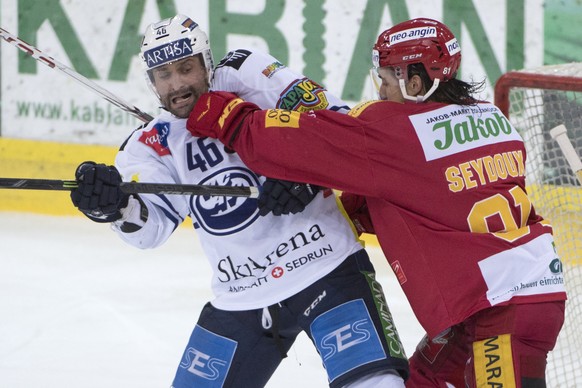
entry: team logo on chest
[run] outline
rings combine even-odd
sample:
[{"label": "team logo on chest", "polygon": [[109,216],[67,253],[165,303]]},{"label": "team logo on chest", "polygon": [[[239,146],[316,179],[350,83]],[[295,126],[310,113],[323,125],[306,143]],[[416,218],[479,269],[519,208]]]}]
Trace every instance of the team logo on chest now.
[{"label": "team logo on chest", "polygon": [[[200,227],[209,233],[215,235],[228,235],[242,230],[254,222],[259,217],[257,204],[257,200],[243,197],[201,196],[192,196],[190,202],[192,213]],[[260,186],[258,177],[251,171],[243,167],[228,167],[210,175],[200,182],[200,184],[209,185],[232,186]]]}]

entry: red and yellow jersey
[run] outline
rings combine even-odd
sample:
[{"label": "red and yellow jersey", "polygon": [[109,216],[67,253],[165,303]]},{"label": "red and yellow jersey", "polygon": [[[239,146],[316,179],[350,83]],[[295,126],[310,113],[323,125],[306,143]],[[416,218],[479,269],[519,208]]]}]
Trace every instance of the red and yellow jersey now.
[{"label": "red and yellow jersey", "polygon": [[551,225],[536,213],[525,190],[525,168],[526,152],[521,137],[501,112],[493,104],[485,103],[469,106],[449,105],[437,103],[400,103],[377,101],[357,106],[347,115],[326,111],[311,112],[306,114],[279,110],[257,111],[245,122],[233,146],[248,166],[260,173],[283,179],[308,182],[365,196],[377,236],[388,261],[398,278],[418,319],[431,337],[477,312],[493,305],[566,299],[561,263],[554,249]]}]

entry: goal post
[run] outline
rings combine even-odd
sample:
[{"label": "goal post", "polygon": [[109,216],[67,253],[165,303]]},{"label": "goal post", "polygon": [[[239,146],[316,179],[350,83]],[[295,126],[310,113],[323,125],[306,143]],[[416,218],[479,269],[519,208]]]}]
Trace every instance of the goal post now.
[{"label": "goal post", "polygon": [[[547,387],[571,387],[582,381],[582,290],[582,186],[559,145],[552,135],[552,129],[563,126],[559,131],[566,135],[579,160],[582,150],[582,63],[570,63],[509,72],[500,77],[495,86],[495,103],[509,119],[524,139],[527,154],[526,169],[526,187],[536,211],[552,223],[557,251],[562,260],[568,299],[566,303],[566,319],[556,347],[548,358]],[[573,155],[570,148],[568,154],[571,162]]]},{"label": "goal post", "polygon": [[567,130],[565,126],[561,124],[550,131],[551,136],[556,140],[570,167],[573,170],[577,177],[579,182],[582,184],[582,161],[578,155],[576,150],[567,135]]}]

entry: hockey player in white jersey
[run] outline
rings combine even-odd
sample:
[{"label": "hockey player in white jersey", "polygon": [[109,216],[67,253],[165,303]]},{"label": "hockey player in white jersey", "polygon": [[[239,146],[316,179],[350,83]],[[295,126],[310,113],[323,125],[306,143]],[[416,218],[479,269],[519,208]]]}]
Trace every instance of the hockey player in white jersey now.
[{"label": "hockey player in white jersey", "polygon": [[[117,154],[115,167],[85,161],[75,172],[80,187],[71,193],[73,203],[93,221],[112,223],[113,230],[126,242],[140,248],[153,248],[165,242],[186,217],[190,217],[213,271],[212,286],[214,297],[203,309],[182,356],[172,387],[264,387],[301,331],[305,331],[317,348],[327,373],[330,387],[403,387],[408,374],[407,360],[374,270],[365,251],[339,208],[333,192],[304,185],[267,179],[250,171],[236,154],[214,139],[193,137],[186,128],[186,119],[200,95],[209,89],[230,91],[265,108],[274,107],[307,111],[314,109],[348,110],[345,104],[312,80],[294,73],[268,54],[242,49],[231,51],[215,68],[207,36],[194,21],[182,14],[148,26],[142,43],[141,54],[150,87],[165,110],[149,123],[133,132]],[[125,195],[119,188],[120,180],[168,183],[264,187],[260,200],[238,197],[171,195]]]}]

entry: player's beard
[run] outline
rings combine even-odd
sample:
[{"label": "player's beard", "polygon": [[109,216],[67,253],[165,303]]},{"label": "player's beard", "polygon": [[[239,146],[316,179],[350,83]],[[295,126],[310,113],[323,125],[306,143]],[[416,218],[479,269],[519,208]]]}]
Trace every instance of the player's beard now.
[{"label": "player's beard", "polygon": [[188,86],[180,89],[165,96],[162,100],[163,106],[175,116],[181,118],[188,118],[191,111],[201,95],[207,91],[206,87],[204,90],[198,89],[193,86]]}]

